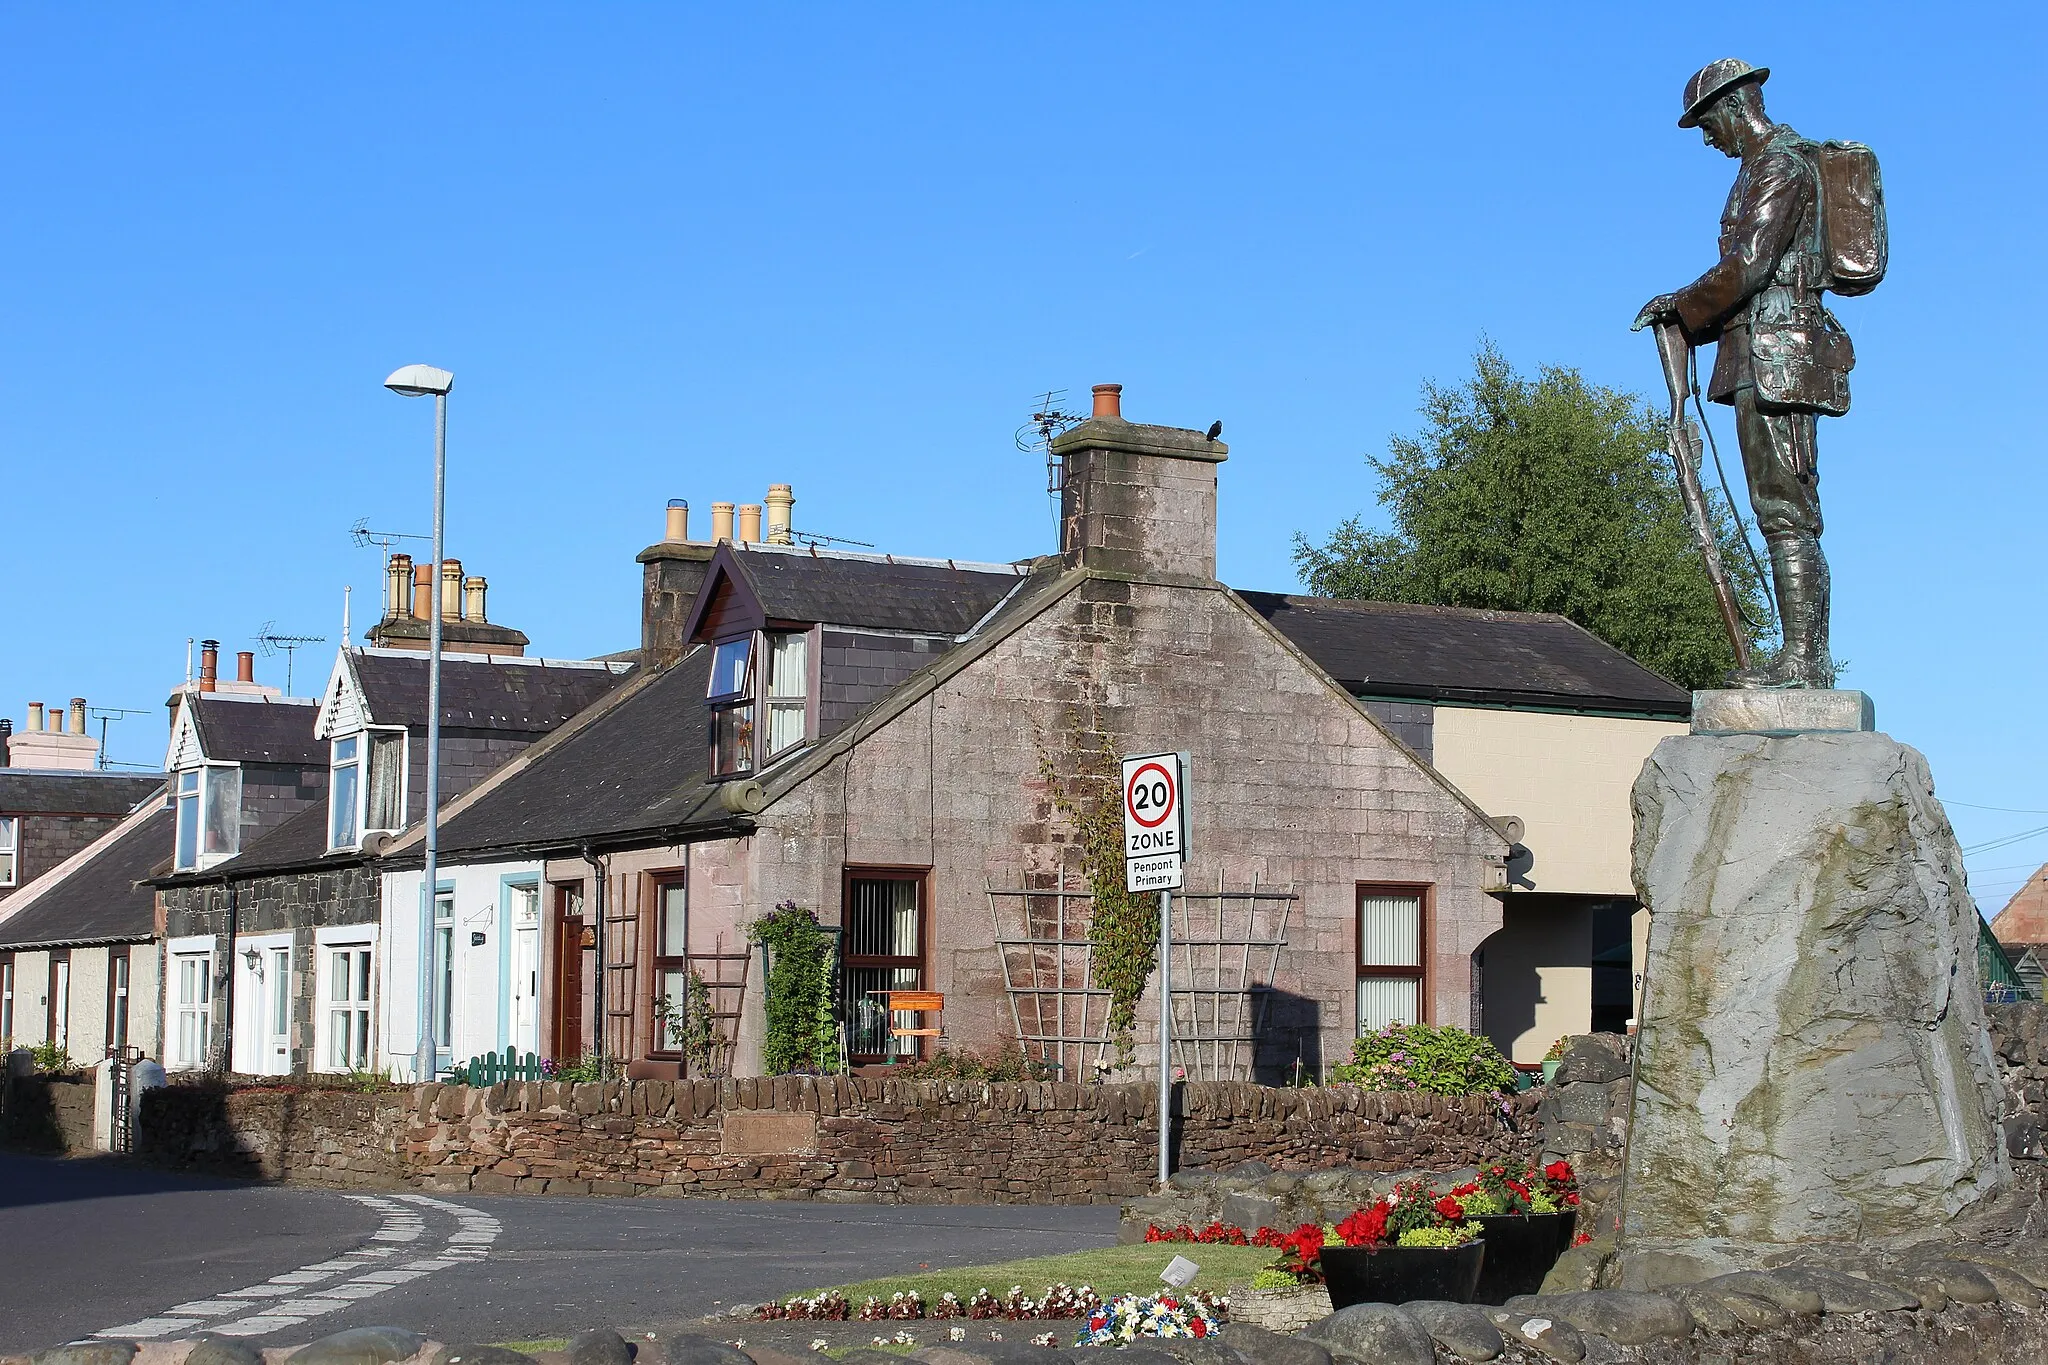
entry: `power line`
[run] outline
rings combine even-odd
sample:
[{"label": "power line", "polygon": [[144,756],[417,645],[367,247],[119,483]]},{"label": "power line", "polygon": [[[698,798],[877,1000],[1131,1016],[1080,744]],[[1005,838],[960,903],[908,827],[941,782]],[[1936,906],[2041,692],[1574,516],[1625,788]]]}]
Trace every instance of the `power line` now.
[{"label": "power line", "polygon": [[2019,843],[2048,834],[2048,825],[2038,827],[1975,845],[1963,847],[1960,851],[1965,855],[1990,851]]},{"label": "power line", "polygon": [[1953,805],[1978,810],[2036,815],[2048,815],[2048,809],[2011,808],[1977,804],[1946,798],[1939,798],[1944,805]]}]

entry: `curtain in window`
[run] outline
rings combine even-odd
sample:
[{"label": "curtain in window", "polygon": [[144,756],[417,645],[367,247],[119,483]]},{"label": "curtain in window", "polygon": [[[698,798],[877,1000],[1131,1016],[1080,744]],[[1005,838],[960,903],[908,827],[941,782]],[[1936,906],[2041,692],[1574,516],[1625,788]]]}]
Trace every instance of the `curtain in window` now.
[{"label": "curtain in window", "polygon": [[241,776],[240,769],[216,767],[206,770],[205,791],[204,853],[210,855],[232,856],[239,851]]},{"label": "curtain in window", "polygon": [[366,828],[371,830],[396,831],[403,829],[406,823],[401,801],[406,754],[405,750],[406,736],[400,733],[372,733],[369,760],[368,810]]},{"label": "curtain in window", "polygon": [[1420,966],[1420,898],[1412,894],[1368,894],[1361,897],[1359,966]]},{"label": "curtain in window", "polygon": [[1420,1021],[1420,982],[1414,978],[1392,977],[1365,977],[1358,980],[1357,1030],[1361,1035],[1375,1031],[1389,1024],[1412,1024]]}]

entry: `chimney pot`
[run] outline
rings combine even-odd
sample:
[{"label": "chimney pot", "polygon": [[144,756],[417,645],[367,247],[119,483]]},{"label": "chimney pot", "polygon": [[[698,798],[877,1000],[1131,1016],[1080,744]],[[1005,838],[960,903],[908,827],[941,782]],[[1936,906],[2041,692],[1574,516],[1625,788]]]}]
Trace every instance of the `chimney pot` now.
[{"label": "chimney pot", "polygon": [[63,708],[58,703],[47,703],[45,717],[45,731],[49,733],[61,733],[64,726]]},{"label": "chimney pot", "polygon": [[689,505],[685,499],[675,498],[669,500],[666,509],[666,520],[664,540],[673,543],[687,542],[688,538]]},{"label": "chimney pot", "polygon": [[26,729],[27,734],[42,731],[44,724],[44,704],[40,702],[29,702]]},{"label": "chimney pot", "polygon": [[473,576],[464,580],[464,619],[478,623],[486,623],[485,604],[487,588],[487,580],[481,576]]},{"label": "chimney pot", "polygon": [[219,644],[217,640],[207,639],[201,641],[201,663],[199,685],[199,691],[203,693],[211,693],[217,690]]},{"label": "chimney pot", "polygon": [[409,605],[410,585],[413,580],[413,560],[409,554],[393,553],[388,558],[384,615],[387,620],[401,618],[410,614]]},{"label": "chimney pot", "polygon": [[413,572],[411,614],[416,620],[430,620],[433,608],[433,567],[431,562],[422,562],[415,565]]},{"label": "chimney pot", "polygon": [[766,543],[784,545],[793,544],[791,510],[795,501],[791,486],[787,482],[770,485],[764,498],[766,526],[765,537]]},{"label": "chimney pot", "polygon": [[1092,417],[1100,419],[1123,420],[1120,407],[1121,384],[1097,384],[1092,387],[1093,402]]},{"label": "chimney pot", "polygon": [[236,656],[237,662],[237,681],[243,683],[254,683],[254,653],[249,651],[239,651]]},{"label": "chimney pot", "polygon": [[734,537],[734,504],[730,502],[714,502],[711,507],[712,525],[712,539],[713,543],[730,542]]},{"label": "chimney pot", "polygon": [[451,558],[441,562],[441,610],[444,620],[461,620],[463,571],[461,560]]},{"label": "chimney pot", "polygon": [[758,543],[761,538],[762,506],[758,504],[743,504],[738,507],[737,540],[743,543]]},{"label": "chimney pot", "polygon": [[86,732],[86,719],[87,703],[85,698],[73,698],[70,702],[67,729],[67,733],[83,736]]}]

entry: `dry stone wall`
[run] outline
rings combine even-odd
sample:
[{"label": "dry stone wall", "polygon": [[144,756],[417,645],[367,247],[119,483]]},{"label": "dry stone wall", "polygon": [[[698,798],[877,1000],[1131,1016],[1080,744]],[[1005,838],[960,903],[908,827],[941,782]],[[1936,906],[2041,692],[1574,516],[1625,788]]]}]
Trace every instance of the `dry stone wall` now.
[{"label": "dry stone wall", "polygon": [[[1149,1085],[1000,1084],[848,1078],[779,1077],[752,1080],[594,1083],[511,1082],[489,1087],[430,1086],[378,1095],[290,1088],[178,1084],[149,1095],[142,1111],[139,1155],[160,1164],[330,1185],[411,1184],[438,1191],[577,1193],[933,1203],[1077,1203],[1118,1201],[1150,1191],[1156,1160],[1156,1096]],[[1178,1166],[1217,1169],[1256,1160],[1294,1171],[1338,1165],[1387,1170],[1462,1166],[1532,1152],[1537,1136],[1528,1102],[1503,1109],[1497,1100],[1363,1092],[1351,1087],[1283,1091],[1241,1083],[1197,1082],[1178,1090]]]}]

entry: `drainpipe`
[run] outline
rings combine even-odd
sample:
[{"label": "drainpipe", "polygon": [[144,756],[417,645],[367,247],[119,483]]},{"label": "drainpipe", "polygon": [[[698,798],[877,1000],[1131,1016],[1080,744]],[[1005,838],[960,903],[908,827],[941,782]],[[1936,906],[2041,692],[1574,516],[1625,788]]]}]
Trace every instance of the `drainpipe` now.
[{"label": "drainpipe", "polygon": [[606,1026],[607,935],[606,926],[607,869],[595,852],[593,844],[586,843],[582,851],[582,858],[593,871],[593,892],[592,905],[596,966],[593,983],[594,1051],[600,1065],[600,1073],[607,1054],[605,1030]]},{"label": "drainpipe", "polygon": [[224,1075],[232,1072],[232,1041],[234,1032],[235,974],[234,967],[236,942],[238,934],[238,886],[223,876],[221,885],[227,896],[226,944],[225,969],[221,979],[220,1010],[223,1023],[223,1039],[219,1061],[219,1072]]}]

